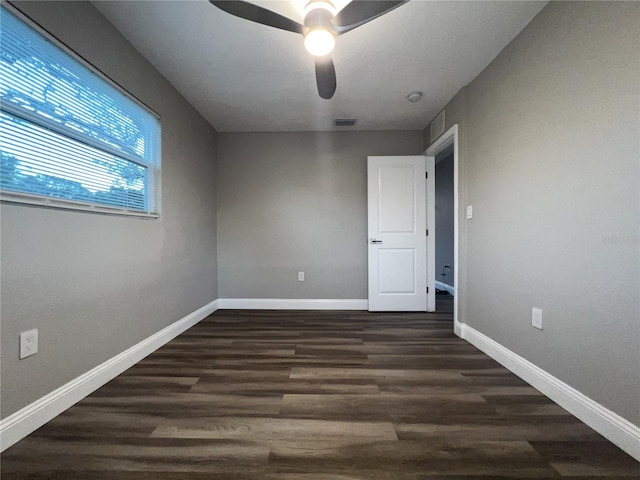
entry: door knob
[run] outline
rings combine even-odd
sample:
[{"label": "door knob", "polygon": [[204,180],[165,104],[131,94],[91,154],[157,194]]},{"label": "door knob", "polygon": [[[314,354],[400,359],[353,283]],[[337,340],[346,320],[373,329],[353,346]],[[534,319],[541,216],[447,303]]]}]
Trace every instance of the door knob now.
[{"label": "door knob", "polygon": [[370,241],[371,244],[381,244],[383,243],[382,240],[379,240],[372,238]]}]

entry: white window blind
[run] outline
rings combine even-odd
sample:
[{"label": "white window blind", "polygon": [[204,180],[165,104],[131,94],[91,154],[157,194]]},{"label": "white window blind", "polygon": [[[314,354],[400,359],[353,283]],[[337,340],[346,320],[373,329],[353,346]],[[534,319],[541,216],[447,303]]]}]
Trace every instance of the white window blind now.
[{"label": "white window blind", "polygon": [[138,103],[7,9],[2,7],[0,58],[0,142],[2,199],[6,201],[43,204],[110,212],[117,211],[159,214],[160,160],[160,125],[158,117]]}]

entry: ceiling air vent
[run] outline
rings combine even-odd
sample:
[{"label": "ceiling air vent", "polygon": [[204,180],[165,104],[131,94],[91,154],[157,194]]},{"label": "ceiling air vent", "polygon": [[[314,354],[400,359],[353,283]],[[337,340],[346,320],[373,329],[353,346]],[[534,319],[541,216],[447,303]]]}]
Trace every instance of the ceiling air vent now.
[{"label": "ceiling air vent", "polygon": [[444,110],[431,122],[430,129],[431,142],[435,141],[438,137],[444,133],[445,125],[445,112]]},{"label": "ceiling air vent", "polygon": [[339,119],[335,119],[334,122],[334,126],[337,127],[353,127],[357,124],[357,119],[349,118],[341,118]]}]

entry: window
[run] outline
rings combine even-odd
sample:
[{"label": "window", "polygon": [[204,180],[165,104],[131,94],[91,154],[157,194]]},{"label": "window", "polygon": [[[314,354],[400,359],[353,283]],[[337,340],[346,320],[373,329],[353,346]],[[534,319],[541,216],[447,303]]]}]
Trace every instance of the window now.
[{"label": "window", "polygon": [[111,213],[157,216],[159,212],[160,162],[160,123],[157,116],[79,59],[27,24],[3,6],[0,54],[0,185],[3,201]]}]

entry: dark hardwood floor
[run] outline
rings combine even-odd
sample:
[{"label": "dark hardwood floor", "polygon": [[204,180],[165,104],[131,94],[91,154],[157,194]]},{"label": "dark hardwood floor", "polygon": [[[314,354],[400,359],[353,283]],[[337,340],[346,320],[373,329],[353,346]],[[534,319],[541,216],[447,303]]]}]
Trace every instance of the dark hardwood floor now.
[{"label": "dark hardwood floor", "polygon": [[218,311],[8,450],[1,457],[2,479],[229,480],[251,479],[314,480],[389,480],[543,478],[640,478],[640,464],[571,415],[452,332],[451,297],[439,297],[438,314],[376,314],[364,312]]}]

